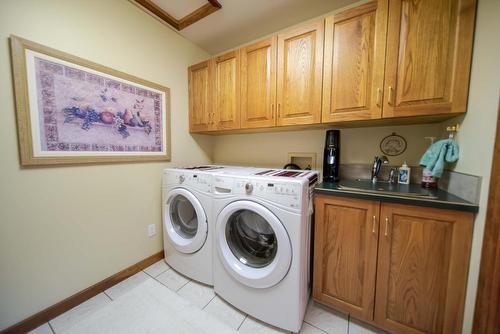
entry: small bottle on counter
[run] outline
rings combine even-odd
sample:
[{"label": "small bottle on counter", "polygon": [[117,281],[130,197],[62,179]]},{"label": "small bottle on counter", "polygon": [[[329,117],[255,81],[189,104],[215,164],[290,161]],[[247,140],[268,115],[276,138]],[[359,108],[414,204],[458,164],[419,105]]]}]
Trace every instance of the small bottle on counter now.
[{"label": "small bottle on counter", "polygon": [[403,164],[399,169],[399,181],[397,181],[401,184],[409,184],[410,182],[410,167],[408,167],[407,163],[405,160]]},{"label": "small bottle on counter", "polygon": [[426,168],[424,168],[422,172],[422,177],[421,186],[424,188],[434,189],[437,188],[437,180],[436,178],[432,176],[432,171]]}]

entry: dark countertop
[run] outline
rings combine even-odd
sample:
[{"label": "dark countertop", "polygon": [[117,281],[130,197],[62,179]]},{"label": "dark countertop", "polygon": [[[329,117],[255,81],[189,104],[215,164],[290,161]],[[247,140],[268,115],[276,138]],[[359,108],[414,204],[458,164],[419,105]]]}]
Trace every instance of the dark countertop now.
[{"label": "dark countertop", "polygon": [[[391,184],[382,182],[374,185],[368,180],[342,180],[335,183],[325,182],[317,184],[315,188],[315,193],[329,195],[379,201],[436,208],[472,212],[478,212],[479,206],[440,189],[436,189],[430,190],[422,188],[419,184],[403,185],[405,184]],[[420,195],[431,195],[428,197],[404,197],[405,193]],[[359,188],[364,190],[348,189],[350,188]],[[381,189],[383,192],[376,191]]]}]

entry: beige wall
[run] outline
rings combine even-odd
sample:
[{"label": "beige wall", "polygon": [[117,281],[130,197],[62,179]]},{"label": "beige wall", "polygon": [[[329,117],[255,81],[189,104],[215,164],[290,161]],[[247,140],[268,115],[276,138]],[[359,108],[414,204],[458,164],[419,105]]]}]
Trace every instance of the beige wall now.
[{"label": "beige wall", "polygon": [[465,117],[459,117],[444,123],[443,127],[449,124],[461,123],[461,128],[456,137],[461,149],[461,157],[453,170],[465,173],[483,176],[480,198],[480,210],[475,219],[474,231],[466,303],[463,333],[471,333],[480,262],[481,250],[485,221],[492,160],[499,102],[500,84],[500,45],[499,41],[500,23],[497,16],[500,11],[500,0],[478,0],[478,7],[471,78],[469,94],[468,110]]},{"label": "beige wall", "polygon": [[[297,131],[230,135],[216,136],[214,142],[213,160],[217,163],[253,165],[260,165],[270,167],[281,167],[288,162],[288,152],[307,152],[316,153],[317,158],[316,165],[318,170],[322,170],[322,159],[326,130],[309,130],[307,131]],[[341,163],[371,163],[375,155],[382,154],[379,147],[381,139],[395,132],[407,140],[408,148],[402,155],[395,157],[388,157],[391,165],[401,165],[405,159],[411,165],[416,165],[430,143],[423,137],[430,136],[437,137],[440,133],[441,128],[439,124],[429,124],[427,125],[397,126],[391,127],[372,127],[348,129],[341,129]]]},{"label": "beige wall", "polygon": [[[20,169],[18,157],[16,125],[8,45],[8,35],[14,34],[148,80],[170,87],[172,118],[172,164],[178,165],[210,161],[212,137],[188,135],[187,66],[207,58],[208,54],[160,23],[125,0],[42,0],[2,0],[0,6],[0,120],[0,281],[0,330],[77,292],[162,249],[160,191],[161,170],[170,164],[162,163],[120,164],[74,167]],[[147,238],[147,224],[156,223],[158,233],[154,238]]]}]

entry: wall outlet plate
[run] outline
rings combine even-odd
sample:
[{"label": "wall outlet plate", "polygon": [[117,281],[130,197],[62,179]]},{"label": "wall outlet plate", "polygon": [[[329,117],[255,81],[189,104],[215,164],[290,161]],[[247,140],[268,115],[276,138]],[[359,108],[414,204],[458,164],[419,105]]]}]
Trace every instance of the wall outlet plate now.
[{"label": "wall outlet plate", "polygon": [[301,167],[301,169],[308,169],[316,170],[316,158],[317,154],[314,152],[289,152],[288,155],[288,162],[286,163],[293,163]]},{"label": "wall outlet plate", "polygon": [[156,235],[156,226],[155,224],[151,224],[149,225],[148,226],[148,236],[150,237],[154,237],[152,236]]}]

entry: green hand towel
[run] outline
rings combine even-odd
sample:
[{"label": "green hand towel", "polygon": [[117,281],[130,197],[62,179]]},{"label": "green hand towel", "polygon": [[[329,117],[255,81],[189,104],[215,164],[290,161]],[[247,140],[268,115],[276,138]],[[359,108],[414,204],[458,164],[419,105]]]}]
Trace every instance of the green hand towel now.
[{"label": "green hand towel", "polygon": [[432,176],[439,178],[442,176],[443,171],[446,162],[451,163],[456,162],[459,158],[459,149],[458,145],[456,141],[452,139],[444,139],[437,142],[431,145],[422,157],[420,161],[420,165],[428,169],[432,172]]}]

